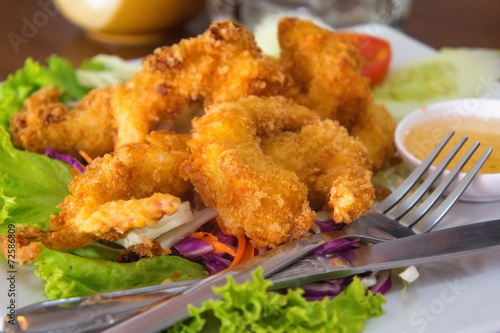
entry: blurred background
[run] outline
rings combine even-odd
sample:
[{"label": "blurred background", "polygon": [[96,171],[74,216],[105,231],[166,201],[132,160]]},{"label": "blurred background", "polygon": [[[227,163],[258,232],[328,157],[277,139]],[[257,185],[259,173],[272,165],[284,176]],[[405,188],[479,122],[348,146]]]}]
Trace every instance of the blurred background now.
[{"label": "blurred background", "polygon": [[[148,11],[147,4],[156,0],[132,1],[136,4],[120,15],[123,19],[116,20],[107,26],[108,30],[103,32],[92,26],[104,19],[94,14],[86,15],[85,8],[76,6],[76,2],[86,2],[97,8],[103,7],[107,1],[93,0],[57,0],[59,7],[55,7],[53,0],[1,0],[0,5],[0,80],[4,80],[8,74],[23,66],[25,59],[31,57],[42,62],[52,53],[68,58],[76,67],[85,59],[100,53],[115,54],[127,59],[139,58],[151,52],[155,47],[175,43],[182,38],[194,36],[204,31],[212,19],[223,17],[228,9],[235,9],[225,0],[216,0],[212,3],[201,0],[159,0],[164,4],[173,1],[179,3],[170,5],[160,11]],[[437,49],[446,46],[500,48],[500,0],[411,0],[387,0],[387,2],[399,5],[408,3],[407,11],[401,14],[403,19],[392,18],[390,23],[407,34]],[[259,0],[246,0],[236,0],[237,17],[249,25],[255,18],[255,10],[249,8],[248,4],[263,2]],[[131,38],[125,34],[135,18],[142,13],[150,19],[136,24],[154,26],[158,31],[146,31],[140,36]],[[274,3],[293,2],[305,2],[312,6],[319,6],[327,1],[307,0],[269,0]],[[363,0],[335,0],[349,10],[353,3]],[[83,27],[98,33],[86,33]],[[109,3],[116,4],[120,0],[113,0]],[[73,8],[63,9],[71,3]],[[365,0],[369,4],[377,0]],[[375,21],[385,20],[379,17]],[[89,18],[89,23],[82,19]],[[350,18],[344,14],[342,18]],[[374,20],[373,14],[369,20]],[[339,20],[333,16],[332,20]]]}]

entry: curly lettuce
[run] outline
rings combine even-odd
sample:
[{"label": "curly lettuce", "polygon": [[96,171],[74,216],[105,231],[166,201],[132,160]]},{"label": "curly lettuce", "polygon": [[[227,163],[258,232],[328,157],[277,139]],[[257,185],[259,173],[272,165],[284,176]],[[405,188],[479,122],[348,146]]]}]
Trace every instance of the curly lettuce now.
[{"label": "curly lettuce", "polygon": [[18,223],[28,226],[35,226],[41,229],[48,229],[50,216],[59,212],[58,206],[69,193],[68,185],[72,175],[68,165],[60,161],[52,159],[42,155],[15,149],[11,144],[10,137],[6,130],[0,126],[0,234],[6,233],[8,223]]},{"label": "curly lettuce", "polygon": [[[26,98],[30,97],[33,93],[44,86],[52,85],[65,91],[60,98],[63,103],[82,99],[89,90],[98,86],[104,82],[108,84],[126,81],[130,77],[141,67],[137,64],[129,64],[117,57],[103,55],[99,55],[84,61],[80,69],[75,69],[67,59],[52,55],[47,60],[47,66],[28,58],[25,62],[25,66],[12,74],[0,85],[0,161],[0,228],[0,234],[5,233],[8,223],[18,223],[29,226],[35,226],[42,229],[47,229],[50,215],[60,212],[57,207],[69,193],[68,187],[69,181],[72,177],[68,166],[63,163],[44,156],[15,149],[10,142],[10,136],[8,132],[12,116],[21,109]],[[98,77],[97,82],[82,82],[80,72],[84,72],[87,77]]]},{"label": "curly lettuce", "polygon": [[12,116],[22,108],[25,100],[42,87],[51,85],[64,91],[59,101],[63,102],[76,101],[82,98],[92,89],[123,82],[127,80],[140,69],[140,64],[136,62],[127,62],[119,57],[100,54],[89,59],[84,60],[79,69],[75,69],[69,61],[61,57],[53,55],[48,58],[46,66],[30,58],[26,59],[24,67],[9,75],[6,81],[1,84],[0,89],[0,127],[8,129]]},{"label": "curly lettuce", "polygon": [[297,332],[358,332],[362,330],[367,319],[383,314],[382,306],[385,302],[385,298],[381,294],[373,295],[356,276],[346,290],[331,300],[327,297],[321,301],[307,301],[302,295],[303,289],[289,290],[286,295],[266,291],[273,283],[263,278],[261,270],[256,270],[253,275],[253,280],[240,285],[236,284],[230,277],[226,286],[214,288],[214,292],[224,297],[220,300],[211,300],[204,302],[202,308],[189,307],[190,318],[173,326],[166,332],[175,333],[213,332],[231,333],[236,332],[276,333]]},{"label": "curly lettuce", "polygon": [[47,67],[31,58],[26,59],[24,67],[9,75],[6,81],[1,84],[0,89],[0,126],[8,130],[12,116],[23,107],[24,100],[31,96],[34,92],[47,85],[51,85],[64,90],[61,101],[80,100],[89,90],[89,88],[84,87],[78,83],[75,71],[70,62],[62,58],[54,55],[47,58]]}]

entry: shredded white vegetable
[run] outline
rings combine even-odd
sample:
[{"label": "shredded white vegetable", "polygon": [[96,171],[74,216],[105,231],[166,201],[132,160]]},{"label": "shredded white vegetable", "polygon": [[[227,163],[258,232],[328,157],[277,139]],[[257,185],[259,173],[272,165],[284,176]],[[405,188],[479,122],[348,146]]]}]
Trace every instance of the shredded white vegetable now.
[{"label": "shredded white vegetable", "polygon": [[377,279],[376,272],[373,272],[372,274],[366,277],[361,278],[361,283],[367,288],[369,288],[377,284]]},{"label": "shredded white vegetable", "polygon": [[186,223],[173,229],[157,238],[163,248],[166,249],[170,248],[182,239],[199,229],[202,225],[219,215],[211,206],[200,211],[194,213],[192,221],[190,223]]},{"label": "shredded white vegetable", "polygon": [[189,202],[182,202],[177,212],[169,216],[165,216],[160,220],[156,226],[152,226],[135,229],[129,232],[126,237],[115,242],[127,248],[132,245],[140,244],[144,242],[144,238],[151,239],[155,239],[168,232],[183,225],[192,223],[194,219]]},{"label": "shredded white vegetable", "polygon": [[399,277],[403,279],[405,281],[409,283],[411,283],[415,281],[419,276],[419,273],[416,267],[414,266],[409,266],[409,267],[399,274]]},{"label": "shredded white vegetable", "polygon": [[135,73],[141,69],[140,61],[127,61],[119,57],[101,54],[92,58],[91,61],[102,64],[105,69],[101,71],[80,69],[76,70],[76,76],[79,83],[83,86],[89,88],[100,88],[115,84],[123,83],[131,78]]}]

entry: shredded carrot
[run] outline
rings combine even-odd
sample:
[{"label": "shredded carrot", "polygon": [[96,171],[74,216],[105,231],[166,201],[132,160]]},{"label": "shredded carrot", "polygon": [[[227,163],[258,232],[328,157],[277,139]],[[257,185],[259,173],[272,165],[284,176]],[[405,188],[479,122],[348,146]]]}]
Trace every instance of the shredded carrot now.
[{"label": "shredded carrot", "polygon": [[79,153],[85,160],[89,165],[93,160],[88,154],[81,150],[80,149]]},{"label": "shredded carrot", "polygon": [[240,262],[242,262],[249,259],[254,257],[255,251],[255,249],[253,245],[248,241],[247,240],[244,253]]},{"label": "shredded carrot", "polygon": [[216,241],[208,241],[204,239],[202,239],[214,247],[214,252],[217,253],[227,253],[232,256],[235,256],[236,254],[233,249],[232,249],[223,243]]},{"label": "shredded carrot", "polygon": [[193,238],[202,239],[206,237],[208,239],[214,240],[218,240],[216,236],[207,232],[194,232],[187,236]]},{"label": "shredded carrot", "polygon": [[240,262],[243,257],[245,251],[246,245],[246,238],[244,234],[242,235],[238,235],[237,237],[238,241],[238,245],[237,249],[236,254],[230,266],[233,266]]},{"label": "shredded carrot", "polygon": [[216,236],[210,233],[206,232],[197,232],[190,234],[188,237],[200,239],[206,242],[211,245],[214,249],[215,254],[216,253],[227,253],[232,256],[236,256],[236,254],[232,248],[221,242],[219,242]]}]

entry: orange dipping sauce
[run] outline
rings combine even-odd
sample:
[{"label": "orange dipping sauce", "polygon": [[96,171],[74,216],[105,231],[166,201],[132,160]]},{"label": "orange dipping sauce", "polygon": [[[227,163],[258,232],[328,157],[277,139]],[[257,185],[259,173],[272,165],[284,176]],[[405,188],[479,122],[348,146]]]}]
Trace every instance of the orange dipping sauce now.
[{"label": "orange dipping sauce", "polygon": [[450,171],[463,156],[466,150],[472,146],[474,142],[479,141],[481,144],[476,152],[466,164],[462,170],[464,172],[470,171],[470,169],[488,147],[493,147],[492,153],[480,171],[480,173],[487,174],[500,173],[500,120],[496,119],[486,120],[476,117],[471,116],[462,119],[460,123],[454,124],[450,122],[435,120],[431,120],[421,123],[410,129],[403,139],[403,143],[410,153],[422,161],[446,134],[453,129],[455,133],[443,150],[438,156],[433,165],[437,166],[451,150],[456,143],[464,136],[468,136],[468,139],[462,148],[446,168]]}]

